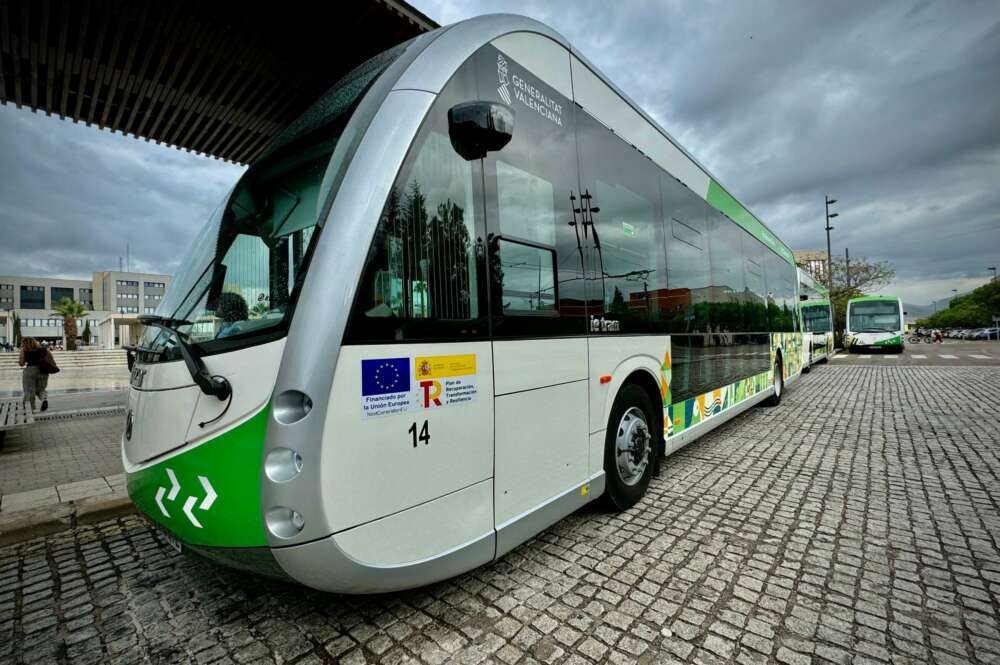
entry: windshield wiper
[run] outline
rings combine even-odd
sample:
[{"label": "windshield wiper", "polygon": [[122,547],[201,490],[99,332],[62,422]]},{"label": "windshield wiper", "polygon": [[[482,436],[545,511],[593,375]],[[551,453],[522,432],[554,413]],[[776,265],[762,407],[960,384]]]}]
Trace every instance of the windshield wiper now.
[{"label": "windshield wiper", "polygon": [[139,322],[145,325],[160,328],[172,333],[178,341],[178,348],[192,378],[204,394],[214,396],[221,400],[227,400],[232,395],[232,386],[226,378],[209,374],[199,355],[193,349],[183,338],[177,327],[183,325],[192,325],[190,321],[179,319],[168,318],[153,314],[144,314],[137,317]]}]

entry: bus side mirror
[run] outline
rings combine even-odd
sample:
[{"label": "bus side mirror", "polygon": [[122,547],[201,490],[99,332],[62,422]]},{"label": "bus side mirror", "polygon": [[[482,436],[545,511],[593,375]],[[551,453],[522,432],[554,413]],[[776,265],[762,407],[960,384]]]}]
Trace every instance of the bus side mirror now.
[{"label": "bus side mirror", "polygon": [[801,302],[802,301],[807,301],[808,299],[808,295],[806,294],[800,294],[799,298]]},{"label": "bus side mirror", "polygon": [[484,158],[488,152],[501,150],[511,140],[514,126],[514,111],[507,106],[497,103],[482,101],[457,104],[448,111],[449,138],[455,151],[466,160],[471,161]]}]

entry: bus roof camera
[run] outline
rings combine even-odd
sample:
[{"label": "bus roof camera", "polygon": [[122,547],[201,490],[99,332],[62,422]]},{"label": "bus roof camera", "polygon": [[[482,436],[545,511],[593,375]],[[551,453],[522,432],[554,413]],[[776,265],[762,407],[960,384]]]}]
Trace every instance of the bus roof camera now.
[{"label": "bus roof camera", "polygon": [[492,102],[477,101],[454,105],[448,112],[449,134],[452,145],[458,154],[468,161],[484,158],[488,152],[501,150],[511,140],[514,126],[514,111],[505,105]]}]

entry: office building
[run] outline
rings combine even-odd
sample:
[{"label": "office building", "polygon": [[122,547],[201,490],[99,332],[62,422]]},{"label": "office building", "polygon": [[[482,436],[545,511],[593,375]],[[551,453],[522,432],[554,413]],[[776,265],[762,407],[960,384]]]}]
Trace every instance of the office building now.
[{"label": "office building", "polygon": [[172,278],[166,275],[110,271],[93,272],[92,280],[88,280],[19,276],[0,276],[0,343],[14,343],[13,320],[15,315],[20,319],[21,335],[33,337],[51,343],[64,343],[62,319],[53,315],[52,307],[63,298],[70,298],[82,304],[89,311],[77,321],[80,338],[89,326],[90,338],[84,342],[104,348],[114,348],[137,341],[141,328],[136,318],[143,313],[153,313],[160,303]]}]

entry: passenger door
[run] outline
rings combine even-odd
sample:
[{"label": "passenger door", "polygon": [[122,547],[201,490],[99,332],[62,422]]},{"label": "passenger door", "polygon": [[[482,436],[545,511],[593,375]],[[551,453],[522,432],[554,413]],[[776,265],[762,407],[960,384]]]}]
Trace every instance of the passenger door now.
[{"label": "passenger door", "polygon": [[506,54],[491,46],[480,50],[480,97],[506,104],[515,110],[516,121],[512,141],[483,160],[494,368],[495,422],[495,518],[498,530],[498,554],[580,505],[580,486],[587,482],[588,440],[588,376],[585,302],[581,250],[574,221],[571,194],[577,189],[574,123],[575,105]]}]

